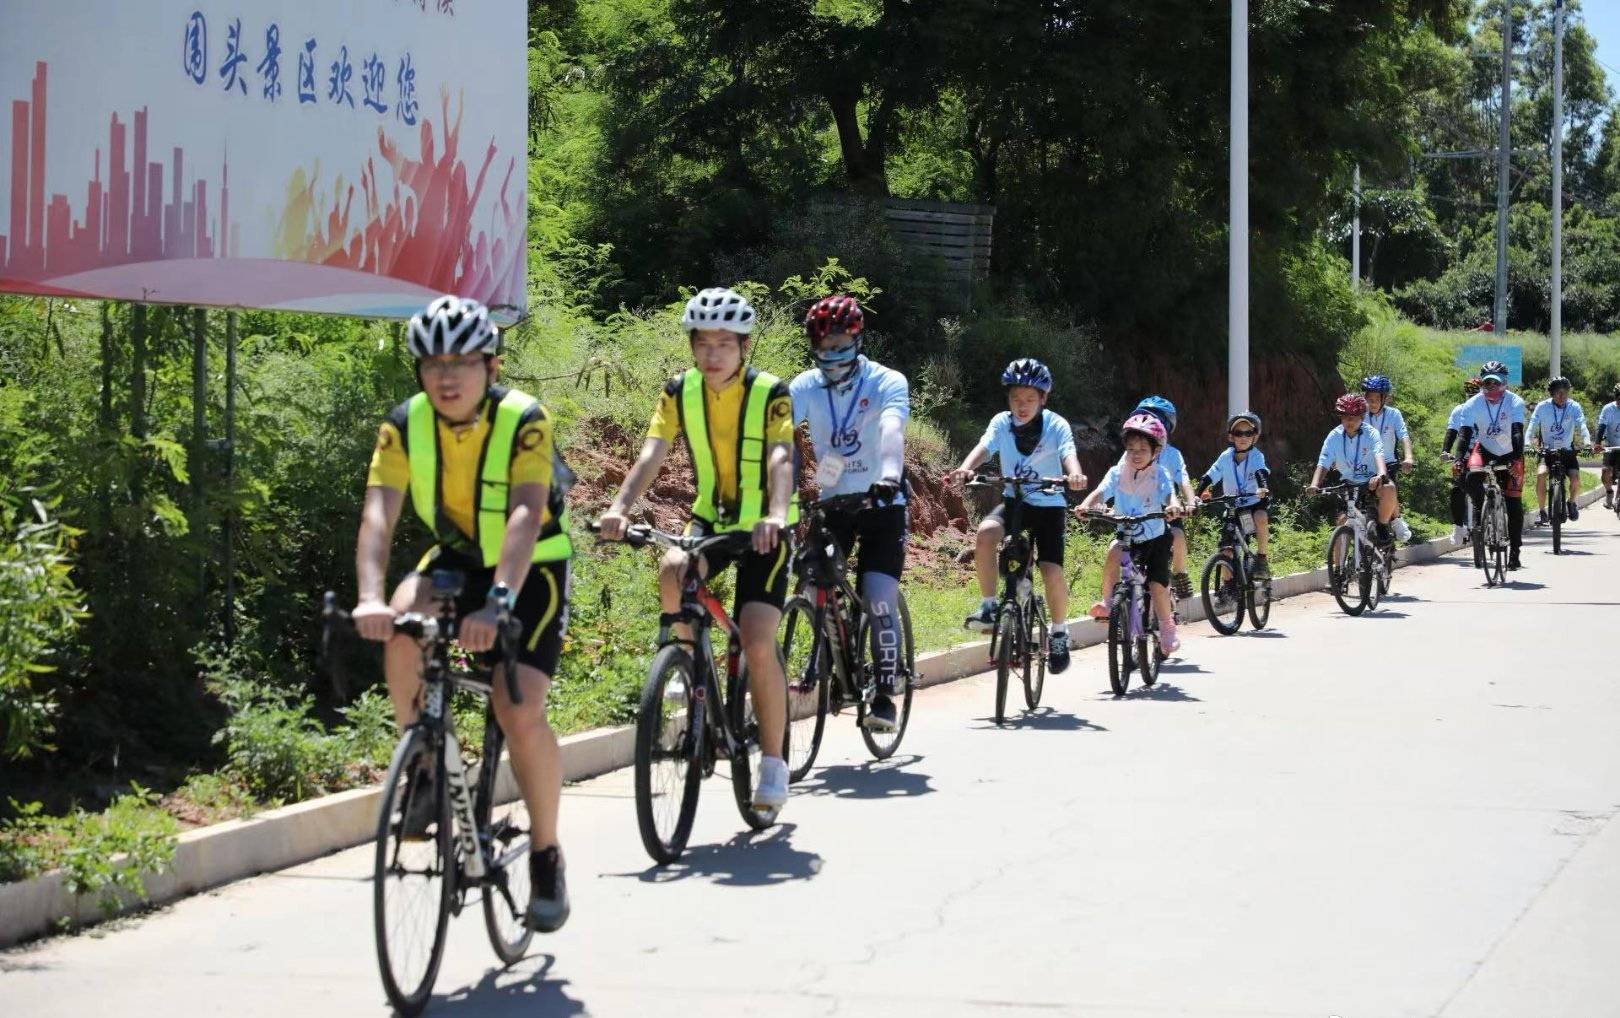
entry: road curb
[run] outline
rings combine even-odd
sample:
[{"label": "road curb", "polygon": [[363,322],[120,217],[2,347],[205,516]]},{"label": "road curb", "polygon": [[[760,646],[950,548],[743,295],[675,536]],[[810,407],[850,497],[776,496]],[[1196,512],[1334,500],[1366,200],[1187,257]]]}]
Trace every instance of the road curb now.
[{"label": "road curb", "polygon": [[[147,899],[120,894],[115,915],[163,904],[243,878],[292,866],[368,841],[374,834],[379,787],[347,791],[180,834],[171,866],[164,872],[145,876]],[[55,871],[24,881],[0,885],[0,948],[59,930],[109,919],[91,896],[72,894],[65,873]],[[630,765],[635,751],[633,725],[578,733],[561,740],[565,781],[579,781]],[[920,687],[939,685],[982,672],[989,663],[987,640],[977,640],[920,656],[917,662]],[[1326,568],[1273,579],[1275,601],[1325,589]],[[1449,536],[1399,549],[1399,566],[1432,562],[1462,546]],[[1105,641],[1105,628],[1084,617],[1070,621],[1071,645],[1079,649]],[[1178,607],[1185,623],[1204,620],[1201,597],[1183,599]],[[517,795],[509,768],[503,765],[499,786],[503,802]],[[1583,508],[1601,499],[1601,487],[1580,496]]]}]

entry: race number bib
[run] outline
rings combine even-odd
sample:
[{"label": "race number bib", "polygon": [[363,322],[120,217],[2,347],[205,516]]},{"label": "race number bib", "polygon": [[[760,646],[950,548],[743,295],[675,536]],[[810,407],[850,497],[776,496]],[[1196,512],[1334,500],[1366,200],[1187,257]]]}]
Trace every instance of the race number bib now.
[{"label": "race number bib", "polygon": [[846,462],[843,456],[836,453],[829,453],[819,460],[815,476],[818,486],[824,490],[835,485],[844,474],[846,467]]}]

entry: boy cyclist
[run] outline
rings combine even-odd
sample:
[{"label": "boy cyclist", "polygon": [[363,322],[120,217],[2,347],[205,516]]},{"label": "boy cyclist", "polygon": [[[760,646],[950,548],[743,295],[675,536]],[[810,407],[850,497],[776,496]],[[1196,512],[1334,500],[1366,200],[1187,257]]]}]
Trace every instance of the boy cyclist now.
[{"label": "boy cyclist", "polygon": [[1269,472],[1263,452],[1257,446],[1262,428],[1260,416],[1250,410],[1232,415],[1228,423],[1229,448],[1224,450],[1200,479],[1196,491],[1198,498],[1208,500],[1213,486],[1219,487],[1221,495],[1237,497],[1236,508],[1253,522],[1257,546],[1254,579],[1269,578],[1268,550],[1269,546]]},{"label": "boy cyclist", "polygon": [[[1002,373],[1001,382],[1006,387],[1009,410],[994,416],[983,436],[950,477],[966,481],[991,454],[997,455],[1003,476],[1027,479],[1063,476],[1070,490],[1083,490],[1088,482],[1078,461],[1069,422],[1045,406],[1054,381],[1048,368],[1038,360],[1026,358],[1012,361]],[[1070,652],[1067,624],[1068,590],[1064,572],[1067,503],[1062,492],[1023,491],[1022,525],[1032,536],[1052,621],[1048,666],[1056,674],[1068,668]],[[999,545],[1005,533],[1005,501],[990,511],[978,527],[975,563],[982,604],[966,621],[966,627],[987,632],[996,622]],[[1010,486],[1003,491],[1006,499],[1018,497]]]},{"label": "boy cyclist", "polygon": [[[528,924],[545,933],[562,927],[570,911],[556,829],[562,780],[558,743],[546,717],[546,695],[561,652],[572,549],[562,508],[570,475],[555,450],[552,419],[533,397],[495,384],[501,364],[499,335],[483,304],[446,295],[410,320],[407,343],[423,391],[396,407],[381,426],[368,475],[356,554],[359,598],[351,616],[360,635],[385,644],[385,672],[397,722],[403,727],[415,722],[421,690],[421,651],[415,640],[392,630],[397,613],[429,610],[430,585],[423,578],[433,569],[457,569],[467,577],[457,604],[460,642],[466,651],[493,660],[499,612],[503,609],[519,622],[516,682],[523,702],[512,704],[504,676],[492,684],[493,705],[532,824]],[[438,542],[385,602],[384,587],[392,535],[406,496]],[[406,836],[425,837],[439,814],[433,795],[410,794],[403,823]],[[420,769],[413,781],[425,785]]]},{"label": "boy cyclist", "polygon": [[[1505,497],[1511,551],[1508,569],[1521,569],[1520,553],[1523,527],[1522,489],[1524,469],[1523,458],[1526,424],[1525,401],[1507,388],[1508,367],[1499,360],[1483,364],[1479,373],[1483,390],[1464,405],[1459,424],[1460,451],[1468,462],[1494,466]],[[1469,478],[1466,486],[1477,516],[1484,496],[1483,478]]]},{"label": "boy cyclist", "polygon": [[[1386,456],[1387,469],[1386,481],[1397,503],[1393,525],[1396,541],[1405,542],[1411,539],[1410,527],[1399,516],[1398,493],[1398,474],[1411,471],[1415,466],[1410,435],[1402,412],[1389,403],[1393,387],[1389,378],[1382,375],[1371,375],[1362,380],[1361,389],[1368,406],[1365,422],[1378,433]],[[1399,460],[1394,459],[1398,450],[1404,456]]]},{"label": "boy cyclist", "polygon": [[[723,287],[702,290],[685,305],[681,326],[686,331],[695,365],[666,382],[640,454],[611,505],[599,519],[599,533],[605,540],[621,540],[629,524],[628,513],[654,482],[677,435],[686,437],[698,488],[689,533],[751,532],[751,546],[739,555],[708,552],[698,566],[707,577],[736,564],[736,612],[760,734],[762,761],[752,804],[756,810],[779,810],[787,800],[788,769],[783,758],[787,690],[776,637],[789,579],[788,527],[797,521],[792,460],[792,414],[787,385],[772,375],[745,366],[757,314],[744,296]],[[660,562],[659,581],[662,610],[667,615],[679,612],[687,554],[674,548]]]},{"label": "boy cyclist", "polygon": [[1341,421],[1325,438],[1307,493],[1318,494],[1323,476],[1330,469],[1335,471],[1346,481],[1365,485],[1377,498],[1376,529],[1379,542],[1390,539],[1388,524],[1396,509],[1394,489],[1386,483],[1387,469],[1382,442],[1377,431],[1364,421],[1368,408],[1366,398],[1359,394],[1351,393],[1340,396],[1334,404]]},{"label": "boy cyclist", "polygon": [[[1577,501],[1580,492],[1581,474],[1574,440],[1577,433],[1581,436],[1581,449],[1592,443],[1581,403],[1570,399],[1571,381],[1567,378],[1560,376],[1549,380],[1547,387],[1549,398],[1538,404],[1531,415],[1526,436],[1539,449],[1546,450],[1563,465],[1568,485],[1567,518],[1575,522],[1579,517]],[[1543,525],[1549,522],[1546,499],[1548,460],[1544,458],[1537,467],[1536,484],[1538,508],[1538,522]]]},{"label": "boy cyclist", "polygon": [[1604,506],[1608,509],[1614,509],[1614,486],[1617,468],[1620,468],[1620,384],[1616,384],[1611,394],[1613,399],[1602,407],[1599,415],[1596,442],[1597,450],[1603,458],[1602,480],[1605,490]]},{"label": "boy cyclist", "polygon": [[857,512],[829,512],[825,521],[846,555],[859,538],[857,574],[871,628],[871,654],[877,666],[877,690],[863,723],[868,729],[891,733],[897,724],[895,679],[900,663],[899,592],[906,554],[907,516],[904,493],[904,431],[909,415],[909,386],[905,376],[862,355],[863,311],[854,297],[830,296],[811,306],[803,322],[815,367],[799,374],[789,385],[795,421],[805,423],[817,465],[816,475],[821,498],[868,492],[873,504]]},{"label": "boy cyclist", "polygon": [[[1133,414],[1146,412],[1156,417],[1164,426],[1167,438],[1161,450],[1157,461],[1169,474],[1183,505],[1190,506],[1195,503],[1195,495],[1182,453],[1168,441],[1168,436],[1173,435],[1177,425],[1177,412],[1174,404],[1162,396],[1152,395],[1142,399],[1134,409]],[[1191,597],[1193,592],[1186,565],[1187,545],[1184,520],[1178,517],[1169,523],[1172,541],[1171,587],[1176,598]]]}]

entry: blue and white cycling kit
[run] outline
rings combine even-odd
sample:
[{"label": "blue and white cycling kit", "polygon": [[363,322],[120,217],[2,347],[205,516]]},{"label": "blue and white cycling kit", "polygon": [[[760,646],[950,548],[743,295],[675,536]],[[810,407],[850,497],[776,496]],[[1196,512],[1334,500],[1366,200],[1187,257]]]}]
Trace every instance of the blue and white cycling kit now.
[{"label": "blue and white cycling kit", "polygon": [[1157,461],[1159,465],[1163,467],[1179,490],[1181,485],[1190,484],[1190,477],[1187,471],[1184,456],[1176,447],[1166,444],[1161,450]]},{"label": "blue and white cycling kit", "polygon": [[1577,401],[1568,399],[1563,407],[1558,407],[1551,398],[1544,400],[1535,407],[1526,430],[1526,438],[1539,433],[1540,441],[1544,448],[1555,450],[1568,450],[1573,448],[1574,439],[1577,434],[1582,435],[1582,445],[1589,444],[1591,439],[1583,409]]},{"label": "blue and white cycling kit", "polygon": [[[1157,460],[1142,471],[1148,476],[1134,478],[1132,482],[1127,482],[1125,474],[1133,469],[1119,463],[1110,468],[1099,487],[1102,499],[1111,502],[1114,514],[1122,516],[1132,516],[1162,511],[1171,500],[1175,489],[1168,471]],[[1161,536],[1167,531],[1164,519],[1149,520],[1126,534],[1127,543],[1139,544]]]},{"label": "blue and white cycling kit", "polygon": [[1487,453],[1496,456],[1508,455],[1513,451],[1512,428],[1514,424],[1524,425],[1526,421],[1525,400],[1509,390],[1497,403],[1489,403],[1482,392],[1472,398],[1462,406],[1461,427],[1473,429],[1474,438]]},{"label": "blue and white cycling kit", "polygon": [[1386,458],[1386,466],[1391,466],[1400,453],[1399,441],[1409,438],[1409,431],[1402,412],[1396,407],[1386,404],[1383,410],[1375,414],[1369,409],[1364,418],[1364,422],[1378,432]]},{"label": "blue and white cycling kit", "polygon": [[1448,416],[1447,426],[1447,430],[1452,431],[1460,430],[1463,426],[1465,403],[1460,403],[1453,407]]},{"label": "blue and white cycling kit", "polygon": [[1318,468],[1336,470],[1347,481],[1368,482],[1377,474],[1377,459],[1383,455],[1383,444],[1377,432],[1364,421],[1355,435],[1346,435],[1342,424],[1329,432],[1323,444],[1317,463]]},{"label": "blue and white cycling kit", "polygon": [[1252,447],[1241,462],[1237,461],[1234,449],[1230,447],[1224,450],[1203,476],[1210,483],[1220,485],[1224,496],[1238,496],[1237,508],[1248,508],[1258,503],[1262,500],[1256,493],[1260,485],[1256,478],[1268,470],[1263,452]]},{"label": "blue and white cycling kit", "polygon": [[1606,446],[1620,447],[1620,403],[1608,402],[1602,408],[1598,419],[1599,433]]},{"label": "blue and white cycling kit", "polygon": [[[862,357],[859,366],[844,382],[833,388],[827,385],[819,369],[806,370],[794,378],[789,386],[795,421],[807,422],[811,444],[817,460],[824,463],[833,454],[841,459],[842,471],[835,482],[821,487],[822,498],[864,492],[890,472],[889,480],[899,480],[900,463],[883,464],[880,452],[881,423],[886,418],[898,418],[902,427],[909,417],[909,386],[905,375]],[[903,504],[905,498],[898,496],[893,504]]]},{"label": "blue and white cycling kit", "polygon": [[[1065,458],[1076,454],[1076,449],[1070,426],[1064,418],[1050,410],[1041,410],[1041,435],[1034,449],[1028,455],[1018,452],[1011,413],[1004,411],[992,419],[979,443],[998,458],[1003,475],[1031,479],[1065,476],[1066,472],[1064,465]],[[1026,491],[1023,496],[1024,503],[1031,506],[1065,507],[1067,502],[1062,492]],[[1004,492],[1005,497],[1013,497],[1010,485]]]}]

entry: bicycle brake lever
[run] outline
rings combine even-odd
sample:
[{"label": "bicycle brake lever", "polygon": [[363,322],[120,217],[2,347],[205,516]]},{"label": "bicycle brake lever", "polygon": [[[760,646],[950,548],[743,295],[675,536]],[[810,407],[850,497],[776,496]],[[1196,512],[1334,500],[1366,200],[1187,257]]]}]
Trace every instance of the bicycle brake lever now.
[{"label": "bicycle brake lever", "polygon": [[522,624],[503,609],[500,613],[498,623],[498,639],[501,651],[503,670],[511,702],[515,705],[523,703],[523,698],[516,679],[517,657],[517,646]]}]

